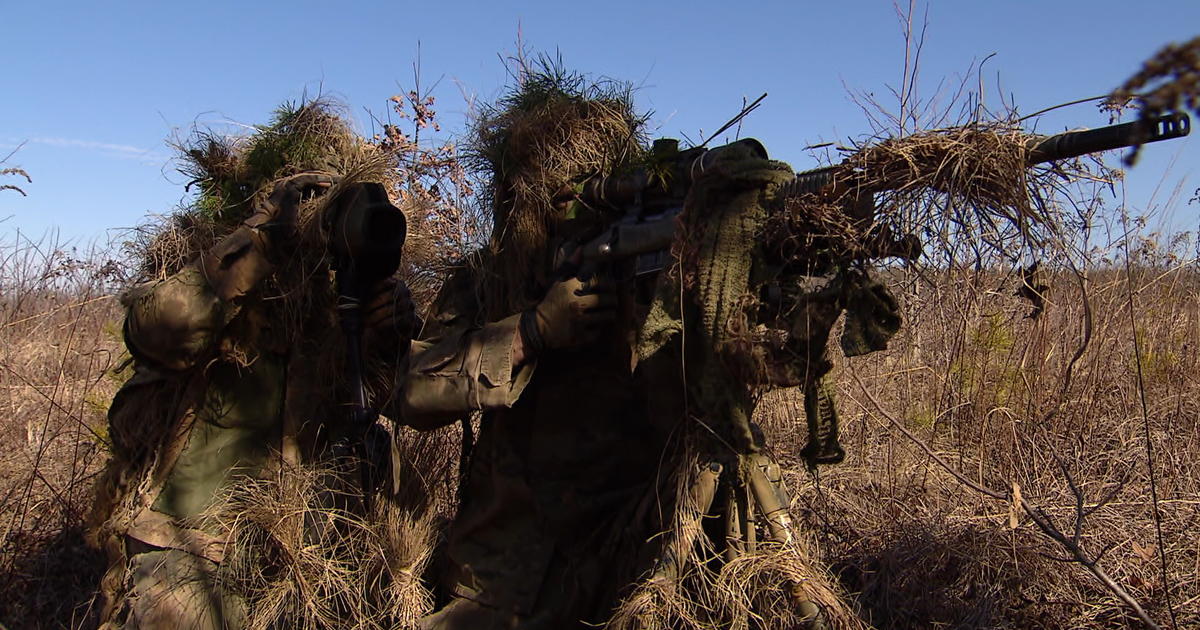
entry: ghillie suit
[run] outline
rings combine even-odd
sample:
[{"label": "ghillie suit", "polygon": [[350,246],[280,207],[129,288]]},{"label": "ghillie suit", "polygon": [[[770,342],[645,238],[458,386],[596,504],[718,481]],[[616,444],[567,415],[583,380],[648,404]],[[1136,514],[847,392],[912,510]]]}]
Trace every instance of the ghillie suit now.
[{"label": "ghillie suit", "polygon": [[[125,335],[136,373],[115,397],[109,415],[112,457],[98,485],[92,521],[95,540],[109,554],[110,568],[101,586],[106,627],[157,627],[189,622],[204,627],[329,627],[344,624],[351,615],[385,624],[418,613],[427,597],[418,576],[433,544],[436,492],[422,492],[402,503],[381,501],[365,510],[357,479],[342,460],[330,458],[330,444],[340,437],[345,418],[344,341],[338,326],[327,244],[326,206],[344,188],[361,181],[392,183],[398,159],[355,135],[329,104],[318,101],[279,110],[273,123],[242,139],[201,134],[184,149],[185,172],[199,188],[197,201],[136,247],[144,282],[125,292]],[[286,239],[270,221],[251,224],[288,184],[311,178],[305,171],[321,171],[337,178],[328,192],[300,204]],[[376,339],[366,368],[376,406],[386,406],[403,350],[398,337]],[[392,524],[400,519],[409,523],[406,537]]]},{"label": "ghillie suit", "polygon": [[567,217],[552,203],[557,192],[587,176],[618,171],[637,162],[642,153],[641,119],[633,115],[629,87],[613,81],[590,83],[587,79],[553,67],[543,72],[527,71],[521,79],[521,87],[479,117],[466,158],[472,168],[491,175],[492,185],[484,190],[483,202],[491,207],[494,228],[486,250],[473,266],[480,271],[479,297],[486,319],[491,320],[524,310],[541,298],[554,271],[555,237],[562,240],[561,228]]},{"label": "ghillie suit", "polygon": [[[517,91],[484,117],[477,130],[476,158],[494,176],[491,201],[495,220],[491,244],[445,285],[436,335],[415,347],[403,395],[404,421],[422,430],[442,426],[476,410],[484,412],[458,515],[450,530],[445,569],[440,579],[446,604],[420,625],[427,629],[511,627],[565,628],[607,623],[622,600],[614,625],[622,626],[623,612],[637,607],[637,624],[672,628],[689,619],[698,627],[726,623],[741,614],[768,615],[772,629],[814,612],[795,608],[798,602],[821,602],[826,618],[850,628],[855,623],[824,575],[799,548],[763,545],[723,563],[692,562],[725,542],[723,533],[700,532],[700,519],[718,486],[694,481],[716,477],[703,455],[709,447],[704,426],[687,408],[697,400],[684,392],[684,354],[678,335],[659,345],[656,352],[639,352],[639,329],[646,314],[628,286],[620,292],[621,325],[590,347],[541,353],[532,363],[514,364],[511,347],[522,317],[551,287],[563,258],[560,246],[599,228],[600,217],[585,207],[555,207],[554,196],[593,175],[608,175],[636,167],[645,156],[627,92],[612,84],[597,86],[549,66],[523,74]],[[660,605],[642,608],[644,590],[630,590],[641,578],[656,588],[693,575],[698,567],[717,579],[681,582]],[[713,397],[701,404],[722,405],[715,397],[731,390],[719,372],[702,375]],[[757,205],[718,194],[711,208]],[[706,280],[720,296],[741,294],[714,276]],[[738,228],[732,211],[728,225],[742,236],[753,235],[753,223]],[[715,330],[734,305],[721,302],[725,311],[708,319]],[[732,174],[719,180],[741,188],[743,180]],[[754,186],[762,186],[762,175],[747,175]]]}]

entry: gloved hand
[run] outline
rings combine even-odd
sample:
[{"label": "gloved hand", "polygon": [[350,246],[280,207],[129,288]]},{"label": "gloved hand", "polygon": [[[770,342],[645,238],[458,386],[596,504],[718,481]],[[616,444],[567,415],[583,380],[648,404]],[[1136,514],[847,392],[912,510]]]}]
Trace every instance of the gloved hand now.
[{"label": "gloved hand", "polygon": [[574,276],[553,284],[540,303],[534,308],[522,315],[521,332],[524,342],[535,354],[545,350],[578,348],[596,341],[605,328],[615,321],[617,302],[614,285],[594,278],[586,282]]},{"label": "gloved hand", "polygon": [[378,352],[382,359],[393,359],[407,351],[407,344],[418,330],[418,322],[410,291],[402,281],[392,277],[376,285],[369,300],[363,306],[363,319],[366,347]]},{"label": "gloved hand", "polygon": [[278,249],[279,244],[294,236],[299,206],[306,192],[326,190],[338,180],[334,175],[311,171],[287,177],[277,182],[267,200],[256,205],[253,214],[237,229],[200,256],[199,265],[206,280],[221,300],[228,301],[244,296],[269,274],[282,256]]},{"label": "gloved hand", "polygon": [[306,193],[314,193],[326,190],[338,181],[337,177],[327,173],[315,171],[307,171],[281,179],[275,183],[271,193],[266,200],[256,205],[253,213],[243,224],[248,227],[263,231],[272,235],[272,239],[287,238],[294,234],[300,204]]}]

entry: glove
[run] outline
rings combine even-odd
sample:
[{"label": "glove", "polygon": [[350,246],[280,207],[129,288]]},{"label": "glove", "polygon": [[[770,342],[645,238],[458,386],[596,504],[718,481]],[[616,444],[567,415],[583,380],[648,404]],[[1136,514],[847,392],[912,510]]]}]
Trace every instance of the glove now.
[{"label": "glove", "polygon": [[326,190],[340,179],[324,172],[308,171],[284,178],[276,182],[271,193],[265,201],[256,205],[254,212],[242,225],[270,234],[273,240],[286,239],[294,234],[300,204],[306,192],[314,192]]},{"label": "glove", "polygon": [[365,303],[363,311],[366,347],[370,348],[383,359],[394,359],[407,350],[408,343],[420,328],[409,289],[403,282],[393,277],[385,280],[374,287],[371,298]]},{"label": "glove", "polygon": [[256,205],[254,213],[237,229],[200,256],[199,266],[206,280],[221,300],[229,301],[246,295],[265,277],[271,273],[274,265],[281,258],[276,246],[294,235],[299,207],[305,192],[327,189],[338,180],[332,175],[316,172],[305,172],[285,178],[277,182],[267,200]]},{"label": "glove", "polygon": [[605,328],[616,320],[616,301],[615,287],[611,283],[592,281],[587,283],[576,277],[571,277],[553,284],[540,303],[535,308],[522,314],[520,330],[525,344],[537,354],[545,350],[578,348],[596,341]]}]

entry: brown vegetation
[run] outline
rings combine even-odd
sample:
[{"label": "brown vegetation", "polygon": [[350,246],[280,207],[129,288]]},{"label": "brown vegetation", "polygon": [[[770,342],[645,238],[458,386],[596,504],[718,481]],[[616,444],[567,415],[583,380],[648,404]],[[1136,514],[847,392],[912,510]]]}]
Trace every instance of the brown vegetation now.
[{"label": "brown vegetation", "polygon": [[[847,461],[809,476],[800,464],[799,400],[785,392],[762,406],[762,418],[793,483],[796,513],[820,539],[821,551],[873,624],[883,628],[962,627],[1116,628],[1139,625],[1127,606],[1081,565],[1080,558],[1093,560],[1163,627],[1190,627],[1200,621],[1200,549],[1194,536],[1200,525],[1200,472],[1195,455],[1200,445],[1196,344],[1200,342],[1200,276],[1193,266],[1174,266],[1164,264],[1134,268],[1134,272],[1095,271],[1087,275],[1087,296],[1069,275],[1054,279],[1046,312],[1036,320],[1025,317],[1031,307],[1013,295],[1017,276],[961,271],[938,274],[932,283],[911,283],[902,295],[908,323],[887,352],[838,362]],[[961,476],[1001,495],[1001,501],[973,490],[936,462],[923,445]],[[1023,511],[1022,500],[1065,539],[1055,540]],[[1152,503],[1151,480],[1156,484],[1158,503]],[[1162,547],[1154,526],[1161,519]]]},{"label": "brown vegetation", "polygon": [[[883,276],[903,305],[906,326],[885,352],[836,362],[847,461],[811,474],[803,463],[802,399],[792,389],[774,392],[758,407],[758,416],[793,493],[792,512],[812,541],[808,552],[831,567],[864,619],[879,628],[1116,628],[1136,625],[1136,609],[1166,628],[1200,624],[1200,463],[1196,348],[1200,341],[1200,275],[1190,254],[1159,250],[1150,240],[1117,256],[1134,262],[1125,270],[1075,254],[1062,256],[1085,271],[1050,276],[1045,311],[1035,318],[1019,296],[1020,274],[999,272],[1010,264],[970,248],[988,235],[977,220],[966,220],[926,236],[965,246],[921,272],[890,270]],[[92,597],[104,560],[83,544],[83,516],[90,505],[90,486],[108,451],[104,410],[123,377],[119,309],[113,298],[123,267],[95,254],[74,255],[49,242],[14,241],[0,248],[0,381],[9,413],[0,424],[0,622],[12,627],[92,627]],[[423,438],[401,431],[404,448],[425,463],[401,470],[405,491],[427,494],[378,509],[371,520],[344,520],[332,509],[320,543],[313,545],[295,519],[273,518],[309,503],[322,479],[300,475],[293,485],[236,488],[227,498],[239,517],[230,527],[260,547],[253,558],[233,556],[234,577],[262,602],[260,626],[282,617],[324,627],[350,608],[361,621],[407,623],[430,604],[417,578],[433,543],[429,536],[453,504],[456,436],[452,430]],[[479,218],[459,196],[471,193],[451,147],[429,155],[451,184],[444,189],[414,173],[398,181],[410,219],[410,269],[419,301],[427,303],[444,268],[482,242]],[[207,190],[205,212],[220,214],[245,202],[228,196],[259,190],[264,181]],[[394,99],[397,112],[432,125],[432,102],[416,93]],[[376,142],[399,153],[414,150],[415,141],[388,123]],[[258,553],[286,554],[285,572],[259,572]],[[229,164],[218,142],[196,158],[217,172]],[[993,247],[1010,237],[1029,245],[1020,213]],[[182,260],[169,253],[152,267],[154,276]],[[217,235],[188,232],[197,224],[179,223],[184,235],[209,242]],[[980,183],[971,172],[954,172],[958,182]],[[1019,177],[1005,186],[1021,192],[1028,183]],[[1064,249],[1075,243],[1050,231]],[[388,558],[381,549],[411,550]],[[1090,206],[1076,219],[1091,223]],[[746,578],[732,566],[730,580]]]},{"label": "brown vegetation", "polygon": [[[1072,276],[1053,277],[1044,316],[1028,319],[1029,306],[1012,295],[1018,275],[959,271],[921,280],[899,274],[890,280],[904,298],[907,325],[886,353],[837,362],[847,462],[808,474],[798,453],[804,444],[800,400],[785,390],[760,406],[760,419],[786,472],[794,497],[793,512],[817,542],[814,552],[831,565],[866,617],[879,628],[1128,627],[1129,610],[1075,561],[1061,561],[1065,548],[1045,535],[1010,501],[995,501],[964,486],[888,422],[891,415],[964,476],[989,487],[1019,494],[1087,553],[1164,627],[1169,627],[1168,592],[1180,628],[1200,622],[1200,551],[1194,533],[1200,530],[1200,437],[1196,349],[1200,341],[1200,277],[1194,268],[1143,248],[1131,273],[1103,268],[1088,274],[1086,302]],[[102,563],[83,543],[81,530],[92,478],[105,455],[103,411],[121,377],[110,370],[120,363],[119,315],[103,265],[83,265],[46,243],[6,243],[0,377],[7,408],[0,465],[3,550],[0,554],[0,621],[11,627],[89,627],[90,600]],[[1157,545],[1146,447],[1152,452],[1164,546]],[[453,448],[453,436],[445,435],[436,450]],[[1145,391],[1148,415],[1143,418],[1139,392]],[[1160,552],[1167,562],[1166,583],[1161,575]]]},{"label": "brown vegetation", "polygon": [[84,543],[83,520],[91,504],[91,484],[108,453],[104,411],[124,375],[114,372],[123,352],[119,329],[119,310],[112,295],[115,267],[102,257],[63,250],[52,238],[33,243],[19,237],[0,246],[0,386],[5,411],[0,429],[0,527],[0,621],[12,627],[86,627],[92,624],[90,603],[104,560]]}]

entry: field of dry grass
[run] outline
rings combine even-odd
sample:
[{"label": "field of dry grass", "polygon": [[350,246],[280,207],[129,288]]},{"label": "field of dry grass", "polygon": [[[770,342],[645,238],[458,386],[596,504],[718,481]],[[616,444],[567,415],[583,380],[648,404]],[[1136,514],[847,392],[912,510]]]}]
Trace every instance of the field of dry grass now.
[{"label": "field of dry grass", "polygon": [[[1200,272],[1162,257],[1149,264],[1090,272],[1084,285],[1071,275],[1052,276],[1046,313],[1030,320],[1030,305],[1014,296],[1016,276],[962,271],[919,279],[896,273],[892,279],[902,298],[908,325],[884,353],[837,362],[846,462],[810,475],[798,456],[804,442],[801,401],[785,392],[772,394],[760,408],[760,420],[788,474],[796,517],[815,538],[819,553],[857,601],[863,615],[879,628],[1137,627],[1129,608],[1084,565],[1092,562],[1164,627],[1186,627],[1200,623],[1200,408],[1196,347],[1200,342]],[[100,257],[61,251],[53,242],[5,242],[0,271],[0,385],[6,412],[0,425],[0,622],[11,628],[92,627],[91,597],[103,560],[84,545],[82,528],[92,480],[106,454],[104,410],[120,381],[119,307],[112,296],[119,274]],[[1001,495],[998,499],[969,488],[954,473]],[[1151,500],[1152,471],[1158,503]]]},{"label": "field of dry grass", "polygon": [[[1011,295],[1019,279],[969,271],[946,274],[929,284],[915,283],[904,295],[908,324],[886,352],[841,362],[837,372],[847,460],[812,477],[799,462],[802,437],[794,433],[801,402],[783,394],[763,406],[763,418],[790,473],[797,514],[818,537],[823,555],[849,590],[858,592],[864,615],[881,628],[1104,628],[1139,627],[1128,608],[1083,565],[1092,561],[1163,627],[1193,627],[1200,622],[1200,430],[1196,348],[1200,340],[1200,276],[1194,267],[1164,264],[1088,274],[1086,309],[1079,282],[1068,275],[1054,278],[1045,315],[1029,320],[1030,304]],[[966,486],[954,473],[1000,496],[996,499]],[[1020,504],[1022,500],[1049,527],[1041,528]],[[1158,502],[1152,503],[1151,470]]]},{"label": "field of dry grass", "polygon": [[115,269],[102,256],[62,249],[51,237],[34,243],[18,235],[4,242],[0,254],[0,393],[4,419],[0,423],[0,495],[0,584],[0,621],[10,627],[87,627],[91,596],[102,569],[102,558],[83,543],[83,520],[91,504],[91,483],[107,454],[104,412],[121,379],[112,370],[118,365],[123,348],[119,332],[119,308],[112,294]]}]

